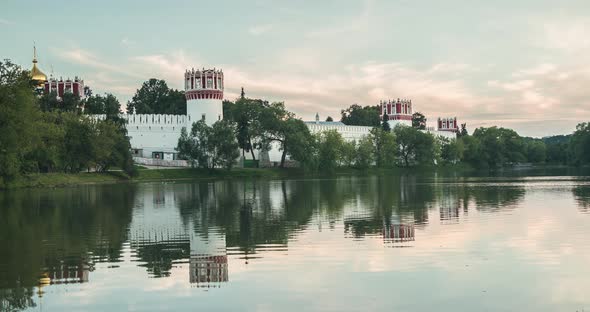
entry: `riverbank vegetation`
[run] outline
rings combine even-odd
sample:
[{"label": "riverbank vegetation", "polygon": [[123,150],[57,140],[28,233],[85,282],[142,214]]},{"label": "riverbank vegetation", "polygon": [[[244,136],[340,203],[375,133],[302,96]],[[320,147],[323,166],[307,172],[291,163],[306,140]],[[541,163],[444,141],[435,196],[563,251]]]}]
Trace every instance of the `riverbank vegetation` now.
[{"label": "riverbank vegetation", "polygon": [[20,177],[40,173],[64,173],[73,174],[83,171],[91,171],[105,172],[116,165],[130,175],[134,173],[129,141],[123,121],[119,116],[119,102],[111,95],[89,97],[88,102],[98,107],[93,111],[106,115],[104,120],[90,118],[82,113],[82,104],[79,98],[68,92],[60,101],[54,93],[38,97],[29,78],[29,73],[9,61],[0,62],[0,187],[10,184]]},{"label": "riverbank vegetation", "polygon": [[[197,168],[206,169],[200,176],[216,176],[215,168],[235,169],[240,154],[256,161],[258,156],[255,151],[279,147],[281,153],[280,168],[297,165],[302,172],[332,173],[347,170],[373,170],[443,166],[461,168],[492,169],[525,164],[542,164],[584,166],[590,164],[590,123],[580,123],[572,135],[548,137],[542,139],[522,137],[512,130],[498,127],[476,128],[470,136],[464,123],[455,140],[441,137],[426,130],[426,117],[420,113],[415,113],[411,126],[399,126],[391,129],[377,106],[353,105],[342,111],[341,122],[348,125],[372,126],[369,135],[357,141],[347,141],[335,130],[312,134],[304,122],[286,109],[284,103],[247,98],[242,90],[241,96],[234,101],[223,101],[224,119],[211,126],[199,121],[183,131],[177,147],[180,158],[188,160]],[[137,169],[133,164],[124,118],[120,117],[121,105],[113,95],[93,95],[91,90],[85,90],[87,96],[84,101],[68,92],[60,100],[55,93],[39,95],[29,78],[29,72],[8,61],[0,62],[0,187],[25,184],[34,185],[44,175],[56,177],[60,174],[77,174],[81,172],[107,172],[116,167],[117,174],[105,175],[106,180],[136,177]],[[185,114],[186,104],[183,91],[170,89],[163,80],[151,79],[143,84],[128,105],[128,112],[164,114]],[[198,171],[185,170],[182,174],[196,174]],[[22,183],[23,179],[30,179],[31,183]]]}]

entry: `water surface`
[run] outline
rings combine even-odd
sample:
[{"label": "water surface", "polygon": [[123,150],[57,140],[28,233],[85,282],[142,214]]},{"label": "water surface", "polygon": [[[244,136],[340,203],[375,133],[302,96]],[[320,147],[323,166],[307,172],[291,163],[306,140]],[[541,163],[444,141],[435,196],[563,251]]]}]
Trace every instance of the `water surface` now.
[{"label": "water surface", "polygon": [[295,180],[235,180],[82,186],[71,188],[23,190],[0,193],[0,310],[63,311],[147,311],[151,310],[264,311],[573,311],[590,310],[590,181],[584,177],[560,176],[517,176],[509,177],[403,176],[381,177],[374,176]]}]

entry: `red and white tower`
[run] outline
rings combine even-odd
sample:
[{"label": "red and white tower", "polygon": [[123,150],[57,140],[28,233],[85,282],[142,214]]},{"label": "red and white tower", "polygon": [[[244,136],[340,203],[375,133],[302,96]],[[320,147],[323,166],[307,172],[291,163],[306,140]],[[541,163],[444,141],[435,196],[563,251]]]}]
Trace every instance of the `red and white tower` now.
[{"label": "red and white tower", "polygon": [[195,70],[194,68],[185,72],[185,94],[187,101],[187,114],[189,123],[191,124],[200,120],[205,120],[206,124],[210,126],[217,121],[223,119],[223,109],[222,105],[224,85],[223,73],[221,70],[209,69]]},{"label": "red and white tower", "polygon": [[404,99],[400,100],[399,98],[396,100],[386,100],[380,102],[381,108],[381,117],[383,114],[387,115],[388,121],[392,129],[399,124],[407,125],[408,126],[412,126],[412,116],[413,112],[412,107],[412,101]]},{"label": "red and white tower", "polygon": [[442,131],[457,132],[459,131],[459,129],[456,117],[448,118],[440,118],[439,116],[437,123],[438,131]]}]

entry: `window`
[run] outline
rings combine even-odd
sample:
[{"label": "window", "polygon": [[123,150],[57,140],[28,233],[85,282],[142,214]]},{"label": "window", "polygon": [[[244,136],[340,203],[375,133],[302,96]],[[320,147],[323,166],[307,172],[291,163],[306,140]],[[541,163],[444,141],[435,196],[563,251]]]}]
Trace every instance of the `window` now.
[{"label": "window", "polygon": [[206,81],[207,81],[207,88],[212,88],[213,86],[213,79],[209,77],[208,77]]}]

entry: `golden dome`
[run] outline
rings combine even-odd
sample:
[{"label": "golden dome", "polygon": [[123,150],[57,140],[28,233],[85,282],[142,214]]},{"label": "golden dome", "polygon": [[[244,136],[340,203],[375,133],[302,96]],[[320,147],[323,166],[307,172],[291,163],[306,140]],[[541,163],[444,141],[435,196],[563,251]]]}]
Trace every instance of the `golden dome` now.
[{"label": "golden dome", "polygon": [[31,70],[31,80],[32,80],[39,83],[39,84],[43,84],[47,81],[47,77],[37,66],[36,52],[36,48],[34,48],[33,68]]}]

